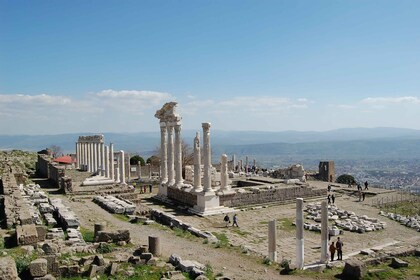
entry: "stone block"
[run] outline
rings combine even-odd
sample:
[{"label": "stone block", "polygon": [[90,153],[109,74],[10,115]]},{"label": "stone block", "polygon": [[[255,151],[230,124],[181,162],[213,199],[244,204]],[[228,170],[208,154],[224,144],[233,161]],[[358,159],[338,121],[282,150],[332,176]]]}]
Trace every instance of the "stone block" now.
[{"label": "stone block", "polygon": [[42,277],[37,277],[33,279],[35,280],[55,280],[57,279],[53,276],[54,275],[48,274]]},{"label": "stone block", "polygon": [[89,274],[87,274],[89,278],[92,278],[96,276],[97,270],[97,265],[93,264],[89,267],[88,273]]},{"label": "stone block", "polygon": [[46,254],[50,255],[51,254],[55,254],[59,252],[59,248],[58,245],[57,245],[53,243],[45,243],[42,245],[42,249],[45,253]]},{"label": "stone block", "polygon": [[367,271],[366,265],[361,261],[356,259],[350,259],[345,262],[345,265],[342,272],[342,273],[344,277],[348,277],[350,279],[360,279],[366,275]]},{"label": "stone block", "polygon": [[360,253],[360,254],[365,255],[370,255],[374,253],[374,251],[370,249],[363,249],[365,250],[361,250]]},{"label": "stone block", "polygon": [[33,277],[41,277],[45,276],[48,272],[47,260],[43,258],[39,258],[31,262],[29,266],[30,275]]},{"label": "stone block", "polygon": [[153,256],[153,254],[151,253],[143,253],[141,254],[140,255],[140,259],[143,259],[147,261],[151,259]]},{"label": "stone block", "polygon": [[114,276],[117,273],[118,269],[118,264],[116,262],[112,262],[110,267],[109,274],[110,276]]},{"label": "stone block", "polygon": [[37,243],[38,241],[38,235],[35,224],[27,224],[20,226],[16,226],[16,230],[17,244],[20,245],[33,245]]},{"label": "stone block", "polygon": [[93,260],[93,264],[98,265],[96,266],[101,266],[105,265],[105,261],[102,255],[96,255]]},{"label": "stone block", "polygon": [[395,268],[408,267],[408,263],[398,258],[392,258],[391,267]]},{"label": "stone block", "polygon": [[5,280],[13,280],[18,279],[17,269],[16,268],[16,264],[13,258],[8,256],[4,257],[1,257],[0,260],[0,279]]}]

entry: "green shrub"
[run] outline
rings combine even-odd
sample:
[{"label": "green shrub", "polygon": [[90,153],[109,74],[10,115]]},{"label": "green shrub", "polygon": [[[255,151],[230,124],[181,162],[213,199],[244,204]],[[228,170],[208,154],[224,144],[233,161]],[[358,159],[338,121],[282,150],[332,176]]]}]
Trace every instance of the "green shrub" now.
[{"label": "green shrub", "polygon": [[85,228],[81,227],[80,230],[81,233],[85,242],[89,242],[93,243],[94,241],[94,232]]},{"label": "green shrub", "polygon": [[110,253],[114,250],[114,246],[113,244],[105,243],[101,243],[99,247],[98,247],[96,251],[101,254],[105,254]]}]

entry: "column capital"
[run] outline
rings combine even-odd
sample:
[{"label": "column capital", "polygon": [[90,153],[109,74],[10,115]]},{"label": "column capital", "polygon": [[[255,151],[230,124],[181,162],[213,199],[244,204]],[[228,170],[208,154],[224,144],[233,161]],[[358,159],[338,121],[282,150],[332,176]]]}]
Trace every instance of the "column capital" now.
[{"label": "column capital", "polygon": [[202,128],[207,130],[210,129],[211,125],[211,123],[209,122],[205,122],[207,123],[202,123]]}]

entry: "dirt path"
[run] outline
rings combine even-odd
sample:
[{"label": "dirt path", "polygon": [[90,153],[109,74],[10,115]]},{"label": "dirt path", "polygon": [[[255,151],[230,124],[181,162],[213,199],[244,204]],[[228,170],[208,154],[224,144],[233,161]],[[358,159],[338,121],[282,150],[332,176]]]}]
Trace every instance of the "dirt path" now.
[{"label": "dirt path", "polygon": [[158,227],[133,224],[123,221],[110,214],[89,200],[84,200],[84,202],[71,202],[63,198],[78,216],[83,227],[92,228],[95,222],[106,221],[110,229],[129,229],[134,244],[138,245],[143,244],[147,244],[149,235],[159,236],[162,244],[162,252],[163,256],[168,257],[174,253],[180,256],[184,259],[196,260],[204,264],[210,264],[216,273],[221,272],[226,276],[232,279],[241,279],[245,280],[254,279],[300,279],[295,277],[279,275],[279,271],[262,264],[260,259],[258,262],[254,257],[245,255],[233,250],[224,248],[215,248],[210,244],[204,244],[202,239],[189,240],[175,235],[173,231],[160,229]]}]

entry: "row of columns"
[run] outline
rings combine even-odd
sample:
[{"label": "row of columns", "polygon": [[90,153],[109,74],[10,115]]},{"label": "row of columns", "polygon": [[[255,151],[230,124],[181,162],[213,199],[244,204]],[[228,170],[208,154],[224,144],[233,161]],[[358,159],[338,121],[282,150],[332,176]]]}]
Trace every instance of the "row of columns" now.
[{"label": "row of columns", "polygon": [[[296,264],[297,268],[302,269],[304,268],[304,239],[303,232],[304,234],[303,217],[303,198],[297,198],[296,201]],[[325,264],[328,260],[328,207],[326,201],[322,201],[321,206],[321,255],[320,262]],[[269,222],[268,233],[268,256],[270,260],[276,262],[277,260],[277,249],[276,238],[277,234],[276,225],[276,220],[274,220]]]},{"label": "row of columns", "polygon": [[88,171],[89,172],[99,172],[100,175],[105,175],[106,162],[105,159],[105,148],[104,143],[99,142],[81,142],[77,141],[76,144],[76,168]]},{"label": "row of columns", "polygon": [[[126,164],[124,151],[118,151],[115,155],[114,151],[114,147],[113,142],[108,146],[101,142],[84,142],[79,140],[76,144],[76,166],[78,169],[85,170],[89,172],[98,172],[98,174],[104,176],[122,184],[126,184],[125,172],[125,168]],[[117,160],[117,166],[115,166],[115,160]]]},{"label": "row of columns", "polygon": [[162,158],[160,169],[161,167],[161,183],[170,186],[174,186],[179,188],[183,185],[182,170],[182,149],[181,124],[179,120],[175,122],[168,122],[162,121],[160,122],[161,136],[161,160]]}]

